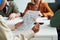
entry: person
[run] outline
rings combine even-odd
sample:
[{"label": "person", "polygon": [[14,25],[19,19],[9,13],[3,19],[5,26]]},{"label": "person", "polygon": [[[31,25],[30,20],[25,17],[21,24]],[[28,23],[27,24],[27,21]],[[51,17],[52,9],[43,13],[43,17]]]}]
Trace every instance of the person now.
[{"label": "person", "polygon": [[13,19],[17,17],[21,16],[21,15],[16,5],[13,1],[14,0],[3,0],[2,6],[1,4],[0,7],[0,13],[2,10],[2,14],[1,12],[0,15],[5,16],[3,17],[8,17],[9,19]]},{"label": "person", "polygon": [[[34,34],[39,31],[39,25],[37,22],[36,24],[31,30],[27,30],[29,31],[22,33],[24,34],[17,34],[16,36],[6,24],[4,21],[3,17],[0,15],[0,40],[26,40],[32,37],[33,37]],[[37,26],[38,28],[36,28]]]},{"label": "person", "polygon": [[[12,33],[11,29],[8,27],[4,21],[3,17],[0,15],[0,35],[1,33],[0,38],[2,40],[23,40],[28,39],[33,36],[33,35],[39,31],[39,23],[36,23],[31,30],[27,30],[29,31],[23,34],[14,35],[14,33]],[[7,0],[3,0],[2,4],[0,6],[0,13],[2,13],[2,11],[1,10],[5,7]],[[27,35],[27,33],[28,33],[28,34]],[[31,36],[31,34],[32,34],[32,35]],[[29,36],[29,37],[28,38],[28,36]]]},{"label": "person", "polygon": [[60,9],[56,11],[54,15],[51,19],[50,22],[50,26],[52,27],[56,27],[58,35],[58,40],[60,40],[60,18],[59,20],[60,16]]},{"label": "person", "polygon": [[[3,17],[4,15],[7,16],[4,14],[2,14],[2,10],[5,6],[7,2],[7,0],[3,0],[2,4],[0,6],[0,15],[1,13]],[[12,5],[14,4],[10,3],[11,4],[13,4],[9,6],[11,6],[16,8],[17,7]],[[16,13],[12,13],[11,15],[14,16],[12,15]],[[11,12],[10,8],[9,9]],[[16,11],[15,9],[14,12]],[[10,2],[10,1],[9,0],[9,2]],[[15,16],[17,15],[14,15]],[[19,23],[19,25],[20,25],[20,24]]]},{"label": "person", "polygon": [[39,11],[41,12],[44,17],[50,17],[54,15],[53,11],[52,11],[48,5],[48,3],[44,2],[41,1],[43,0],[30,0],[32,1],[28,3],[26,8],[24,12],[23,13],[23,17],[25,15],[28,10]]}]

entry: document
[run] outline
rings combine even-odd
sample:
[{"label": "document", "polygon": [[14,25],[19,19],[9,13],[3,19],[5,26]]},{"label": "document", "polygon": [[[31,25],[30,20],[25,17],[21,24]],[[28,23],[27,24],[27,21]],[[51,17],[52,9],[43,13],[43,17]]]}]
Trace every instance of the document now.
[{"label": "document", "polygon": [[4,19],[7,25],[13,24],[17,24],[18,22],[22,22],[24,20],[20,17],[13,19],[9,20],[8,17],[4,17]]},{"label": "document", "polygon": [[4,20],[6,21],[4,21],[8,27],[12,30],[16,29],[15,28],[15,24],[20,23],[18,22],[23,22],[23,21],[22,17],[20,17],[13,19],[9,20],[8,17],[4,17]]},{"label": "document", "polygon": [[33,11],[29,10],[28,13],[27,11],[23,18],[24,20],[28,17],[32,17],[31,18],[36,20],[38,16],[40,13],[40,11]]},{"label": "document", "polygon": [[19,34],[17,33],[22,33],[30,29],[32,29],[33,26],[37,17],[38,17],[39,11],[31,11],[29,10],[23,17],[24,22],[19,28],[15,30],[15,33]]},{"label": "document", "polygon": [[18,23],[19,22],[23,21],[23,23],[19,28],[14,30],[13,33],[18,34],[23,33],[28,30],[32,29],[32,28],[34,25],[36,19],[37,19],[39,12],[40,11],[30,11],[30,10],[22,17],[24,18],[17,18],[10,20],[8,20],[8,17],[4,17],[5,23],[11,27],[12,28],[14,28],[14,25]]},{"label": "document", "polygon": [[41,23],[45,23],[43,22],[49,19],[46,17],[38,17],[36,20],[36,22]]}]

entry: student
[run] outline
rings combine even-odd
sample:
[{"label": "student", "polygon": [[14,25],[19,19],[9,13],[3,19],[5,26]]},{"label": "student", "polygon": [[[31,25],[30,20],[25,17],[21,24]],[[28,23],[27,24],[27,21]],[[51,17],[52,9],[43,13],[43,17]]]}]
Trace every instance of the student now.
[{"label": "student", "polygon": [[0,12],[2,11],[4,13],[0,13],[0,16],[1,15],[5,17],[9,17],[9,19],[13,19],[17,17],[21,16],[19,11],[18,10],[17,6],[16,5],[13,1],[14,0],[3,0],[2,6],[1,4],[0,7]]},{"label": "student", "polygon": [[57,29],[58,36],[58,40],[60,40],[60,9],[58,10],[57,10],[52,18],[51,17],[50,23],[51,27],[56,27]]},{"label": "student", "polygon": [[[29,38],[32,37],[35,33],[39,31],[39,23],[36,23],[31,30],[28,30],[29,31],[23,34],[14,35],[9,27],[4,23],[4,20],[2,16],[0,15],[0,33],[1,35],[0,35],[0,38],[1,40],[25,40],[24,38],[28,38],[28,36],[29,36]],[[0,10],[2,10],[5,7],[5,4],[6,4],[7,0],[3,0],[3,2],[2,5],[0,5]],[[1,13],[2,11],[0,11]],[[29,34],[27,35],[27,33]],[[31,35],[32,34],[32,35]],[[29,35],[30,35],[30,36]]]},{"label": "student", "polygon": [[41,1],[43,0],[30,0],[32,1],[28,3],[26,8],[23,14],[24,16],[28,10],[38,11],[42,11],[41,12],[44,17],[50,17],[54,15],[53,12],[48,5],[48,3],[44,2]]}]

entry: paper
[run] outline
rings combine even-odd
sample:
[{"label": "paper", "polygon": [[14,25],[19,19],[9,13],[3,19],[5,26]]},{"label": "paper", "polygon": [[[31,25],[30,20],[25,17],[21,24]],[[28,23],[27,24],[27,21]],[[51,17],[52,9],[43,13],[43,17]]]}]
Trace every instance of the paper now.
[{"label": "paper", "polygon": [[23,19],[20,17],[10,20],[8,20],[8,17],[4,17],[4,20],[6,21],[4,21],[11,30],[14,30],[15,28],[15,24],[20,23],[18,22],[23,22]]},{"label": "paper", "polygon": [[34,11],[28,10],[30,11],[26,12],[26,16],[25,14],[23,18],[24,20],[28,17],[32,17],[31,18],[36,20],[36,19],[40,13],[40,11]]},{"label": "paper", "polygon": [[[29,10],[23,17],[24,22],[16,31],[15,29],[16,33],[21,33],[26,31],[27,30],[32,29],[33,26],[37,17],[38,17],[39,11],[31,11]],[[34,19],[35,19],[35,20],[34,21]]]},{"label": "paper", "polygon": [[22,22],[23,20],[23,19],[19,17],[11,20],[8,20],[8,17],[4,17],[4,19],[7,25],[13,24],[17,24],[18,22]]},{"label": "paper", "polygon": [[49,19],[46,17],[38,17],[36,20],[36,22],[43,23],[45,23],[43,22]]}]

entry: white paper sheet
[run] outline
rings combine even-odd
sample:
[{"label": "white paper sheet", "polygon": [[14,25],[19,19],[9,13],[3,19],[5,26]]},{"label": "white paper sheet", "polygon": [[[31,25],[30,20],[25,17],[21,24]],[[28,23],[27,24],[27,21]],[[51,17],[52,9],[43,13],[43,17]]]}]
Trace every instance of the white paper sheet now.
[{"label": "white paper sheet", "polygon": [[26,16],[25,14],[23,18],[25,21],[26,18],[24,17],[29,17],[29,16],[34,19],[36,20],[36,18],[37,18],[40,13],[41,15],[40,11],[34,11],[28,10],[30,11],[26,12]]},{"label": "white paper sheet", "polygon": [[7,25],[13,24],[12,25],[19,23],[17,22],[22,22],[23,20],[23,19],[19,17],[14,19],[8,20],[8,17],[4,17],[4,19]]},{"label": "white paper sheet", "polygon": [[31,29],[33,27],[35,20],[34,22],[34,18],[36,21],[37,16],[38,18],[39,11],[31,11],[29,10],[23,17],[24,23],[16,30],[14,31],[17,33],[21,32],[19,33],[24,32],[27,30]]},{"label": "white paper sheet", "polygon": [[23,19],[20,17],[14,19],[8,20],[8,17],[4,17],[4,20],[6,21],[4,21],[11,30],[14,30],[15,28],[15,24],[20,23],[18,22],[23,22]]}]

